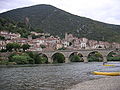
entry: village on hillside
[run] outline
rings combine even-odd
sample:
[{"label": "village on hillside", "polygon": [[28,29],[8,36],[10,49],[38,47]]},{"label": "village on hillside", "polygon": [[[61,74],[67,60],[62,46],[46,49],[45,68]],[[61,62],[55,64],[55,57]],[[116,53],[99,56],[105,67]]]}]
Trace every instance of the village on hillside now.
[{"label": "village on hillside", "polygon": [[1,38],[0,43],[0,50],[3,49],[5,49],[7,44],[9,43],[13,43],[14,42],[18,43],[22,45],[25,44],[29,44],[30,46],[29,51],[45,51],[60,50],[73,50],[88,49],[103,49],[116,48],[120,48],[120,44],[115,42],[109,43],[111,42],[98,41],[94,40],[90,40],[86,38],[82,37],[84,38],[79,38],[75,37],[71,34],[69,34],[65,33],[65,37],[64,39],[60,39],[60,37],[55,37],[47,33],[43,33],[31,32],[31,34],[36,36],[40,35],[42,36],[34,39],[33,39],[31,35],[26,38],[21,38],[21,35],[18,33],[13,33],[5,31],[0,31],[0,36],[4,37],[5,39],[2,40]]}]

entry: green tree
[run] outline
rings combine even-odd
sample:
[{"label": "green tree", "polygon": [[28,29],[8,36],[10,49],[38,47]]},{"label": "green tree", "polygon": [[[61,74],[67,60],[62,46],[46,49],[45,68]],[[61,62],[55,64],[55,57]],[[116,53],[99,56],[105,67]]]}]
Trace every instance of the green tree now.
[{"label": "green tree", "polygon": [[98,52],[93,52],[89,54],[88,59],[88,60],[92,62],[95,61],[102,61],[103,59],[102,55]]},{"label": "green tree", "polygon": [[30,57],[34,59],[36,65],[37,64],[41,64],[48,63],[48,59],[44,56],[42,56],[36,53],[30,52],[26,52]]},{"label": "green tree", "polygon": [[40,46],[42,49],[46,48],[46,46],[41,44]]},{"label": "green tree", "polygon": [[22,46],[18,43],[12,43],[13,45],[14,50],[16,51],[20,49],[21,47]]},{"label": "green tree", "polygon": [[81,60],[81,58],[77,55],[75,55],[71,57],[71,61],[74,62],[80,62]]},{"label": "green tree", "polygon": [[30,48],[30,45],[28,44],[23,44],[22,47],[23,51],[24,51]]},{"label": "green tree", "polygon": [[11,52],[13,49],[16,51],[19,49],[20,49],[21,45],[18,43],[8,43],[6,46],[6,50]]},{"label": "green tree", "polygon": [[6,50],[10,52],[12,51],[13,47],[14,47],[12,43],[8,43],[6,46]]},{"label": "green tree", "polygon": [[45,32],[41,29],[39,28],[35,30],[35,31],[39,33],[43,33]]},{"label": "green tree", "polygon": [[65,62],[65,58],[63,54],[59,53],[55,53],[57,54],[54,54],[52,58],[53,58],[53,63],[64,63]]},{"label": "green tree", "polygon": [[112,51],[114,52],[109,53],[107,57],[108,61],[120,61],[120,52],[119,51],[117,52]]},{"label": "green tree", "polygon": [[5,37],[1,36],[0,35],[0,40],[5,40]]},{"label": "green tree", "polygon": [[28,54],[24,53],[14,53],[9,56],[9,61],[12,62],[16,62],[18,64],[34,64],[35,63],[33,59],[34,58],[31,58]]},{"label": "green tree", "polygon": [[41,64],[48,63],[48,61],[46,57],[42,56],[38,55],[40,54],[34,53],[34,56],[35,64]]}]

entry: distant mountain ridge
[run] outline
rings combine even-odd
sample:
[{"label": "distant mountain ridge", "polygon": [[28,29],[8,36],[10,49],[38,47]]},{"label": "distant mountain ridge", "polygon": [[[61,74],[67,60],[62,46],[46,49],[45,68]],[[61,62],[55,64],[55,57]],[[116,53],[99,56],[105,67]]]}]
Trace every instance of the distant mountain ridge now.
[{"label": "distant mountain ridge", "polygon": [[0,14],[0,17],[7,18],[11,19],[12,20],[24,22],[25,18],[27,17],[29,20],[30,25],[35,28],[39,28],[43,30],[46,32],[50,33],[54,35],[57,35],[64,38],[65,32],[70,33],[71,33],[77,37],[85,37],[89,39],[98,40],[113,42],[119,42],[120,44],[120,25],[116,25],[108,24],[96,21],[88,18],[82,17],[75,15],[73,15],[65,11],[59,9],[55,7],[50,5],[46,5],[42,4],[43,5],[37,5],[29,7],[22,8],[16,9],[6,12]]}]

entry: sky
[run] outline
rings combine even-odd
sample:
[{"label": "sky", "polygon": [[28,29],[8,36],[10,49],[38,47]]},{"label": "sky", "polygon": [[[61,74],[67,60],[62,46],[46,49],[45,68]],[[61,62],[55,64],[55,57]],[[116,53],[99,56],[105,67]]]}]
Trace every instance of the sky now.
[{"label": "sky", "polygon": [[10,10],[23,7],[26,7],[39,4],[47,4],[52,5],[56,7],[71,13],[76,15],[85,17],[90,18],[94,20],[95,20],[111,24],[115,24],[120,25],[120,0],[0,0],[0,13]]}]

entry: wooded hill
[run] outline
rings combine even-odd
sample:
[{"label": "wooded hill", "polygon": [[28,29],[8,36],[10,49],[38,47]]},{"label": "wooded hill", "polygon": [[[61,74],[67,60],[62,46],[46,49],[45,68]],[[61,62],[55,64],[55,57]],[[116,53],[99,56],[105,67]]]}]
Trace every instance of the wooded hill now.
[{"label": "wooded hill", "polygon": [[[34,6],[28,7],[16,9],[6,12],[0,14],[0,17],[7,18],[11,20],[13,20],[17,22],[24,22],[30,27],[35,29],[30,29],[31,30],[33,31],[39,28],[45,32],[47,32],[53,35],[57,35],[64,38],[65,32],[72,33],[74,36],[79,37],[85,37],[89,39],[98,40],[113,42],[120,42],[120,25],[116,25],[108,24],[97,21],[87,18],[74,15],[50,5],[36,5]],[[13,30],[16,31],[16,30],[17,29]],[[29,31],[29,28],[28,30]]]}]

